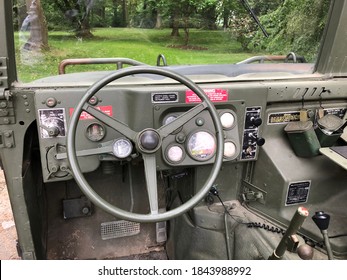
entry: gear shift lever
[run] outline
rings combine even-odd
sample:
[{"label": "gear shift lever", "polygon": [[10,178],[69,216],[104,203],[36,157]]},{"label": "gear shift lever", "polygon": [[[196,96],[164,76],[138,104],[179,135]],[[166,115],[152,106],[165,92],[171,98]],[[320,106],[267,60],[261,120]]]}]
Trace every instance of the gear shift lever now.
[{"label": "gear shift lever", "polygon": [[329,260],[331,260],[333,259],[333,255],[331,247],[327,229],[328,229],[330,220],[330,215],[327,214],[322,211],[319,211],[315,213],[315,214],[312,218],[315,223],[319,229],[320,229],[323,236],[324,241],[327,251]]}]

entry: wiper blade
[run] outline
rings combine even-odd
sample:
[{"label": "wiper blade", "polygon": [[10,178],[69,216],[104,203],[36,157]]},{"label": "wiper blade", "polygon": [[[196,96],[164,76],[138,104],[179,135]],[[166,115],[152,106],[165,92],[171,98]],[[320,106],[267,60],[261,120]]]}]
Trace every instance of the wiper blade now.
[{"label": "wiper blade", "polygon": [[254,20],[262,31],[265,37],[269,37],[269,35],[262,24],[260,22],[258,18],[255,14],[247,1],[248,0],[240,0],[240,1],[245,8],[249,13]]}]

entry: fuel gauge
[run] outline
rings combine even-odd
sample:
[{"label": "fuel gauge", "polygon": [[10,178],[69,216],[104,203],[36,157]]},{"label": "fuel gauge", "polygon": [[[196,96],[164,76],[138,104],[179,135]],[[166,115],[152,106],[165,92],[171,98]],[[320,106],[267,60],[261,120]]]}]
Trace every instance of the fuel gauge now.
[{"label": "fuel gauge", "polygon": [[105,129],[101,124],[97,123],[93,123],[89,125],[86,130],[86,137],[91,141],[96,142],[100,141],[104,138],[106,133]]}]

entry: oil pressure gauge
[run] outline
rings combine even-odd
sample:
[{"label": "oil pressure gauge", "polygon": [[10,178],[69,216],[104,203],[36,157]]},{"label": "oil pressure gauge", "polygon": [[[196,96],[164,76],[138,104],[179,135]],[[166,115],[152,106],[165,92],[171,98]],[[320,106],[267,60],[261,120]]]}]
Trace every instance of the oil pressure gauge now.
[{"label": "oil pressure gauge", "polygon": [[96,142],[100,141],[104,138],[106,133],[105,129],[101,124],[97,123],[93,123],[89,125],[86,130],[86,137],[91,141]]}]

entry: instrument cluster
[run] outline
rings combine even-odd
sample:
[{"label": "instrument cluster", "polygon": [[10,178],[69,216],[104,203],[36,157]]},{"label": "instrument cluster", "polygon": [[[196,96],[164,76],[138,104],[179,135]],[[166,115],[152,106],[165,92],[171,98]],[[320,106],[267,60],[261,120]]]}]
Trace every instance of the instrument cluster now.
[{"label": "instrument cluster", "polygon": [[[178,129],[163,141],[163,147],[162,151],[164,161],[171,166],[184,165],[189,165],[209,163],[213,161],[217,147],[217,143],[215,135],[214,126],[211,118],[208,112],[202,112],[197,116],[186,124]],[[241,149],[239,133],[237,123],[237,115],[232,109],[223,109],[218,111],[224,134],[224,160],[229,161],[234,160],[239,157]],[[175,120],[181,113],[179,112],[171,112],[163,117],[162,125],[165,125]]]}]

